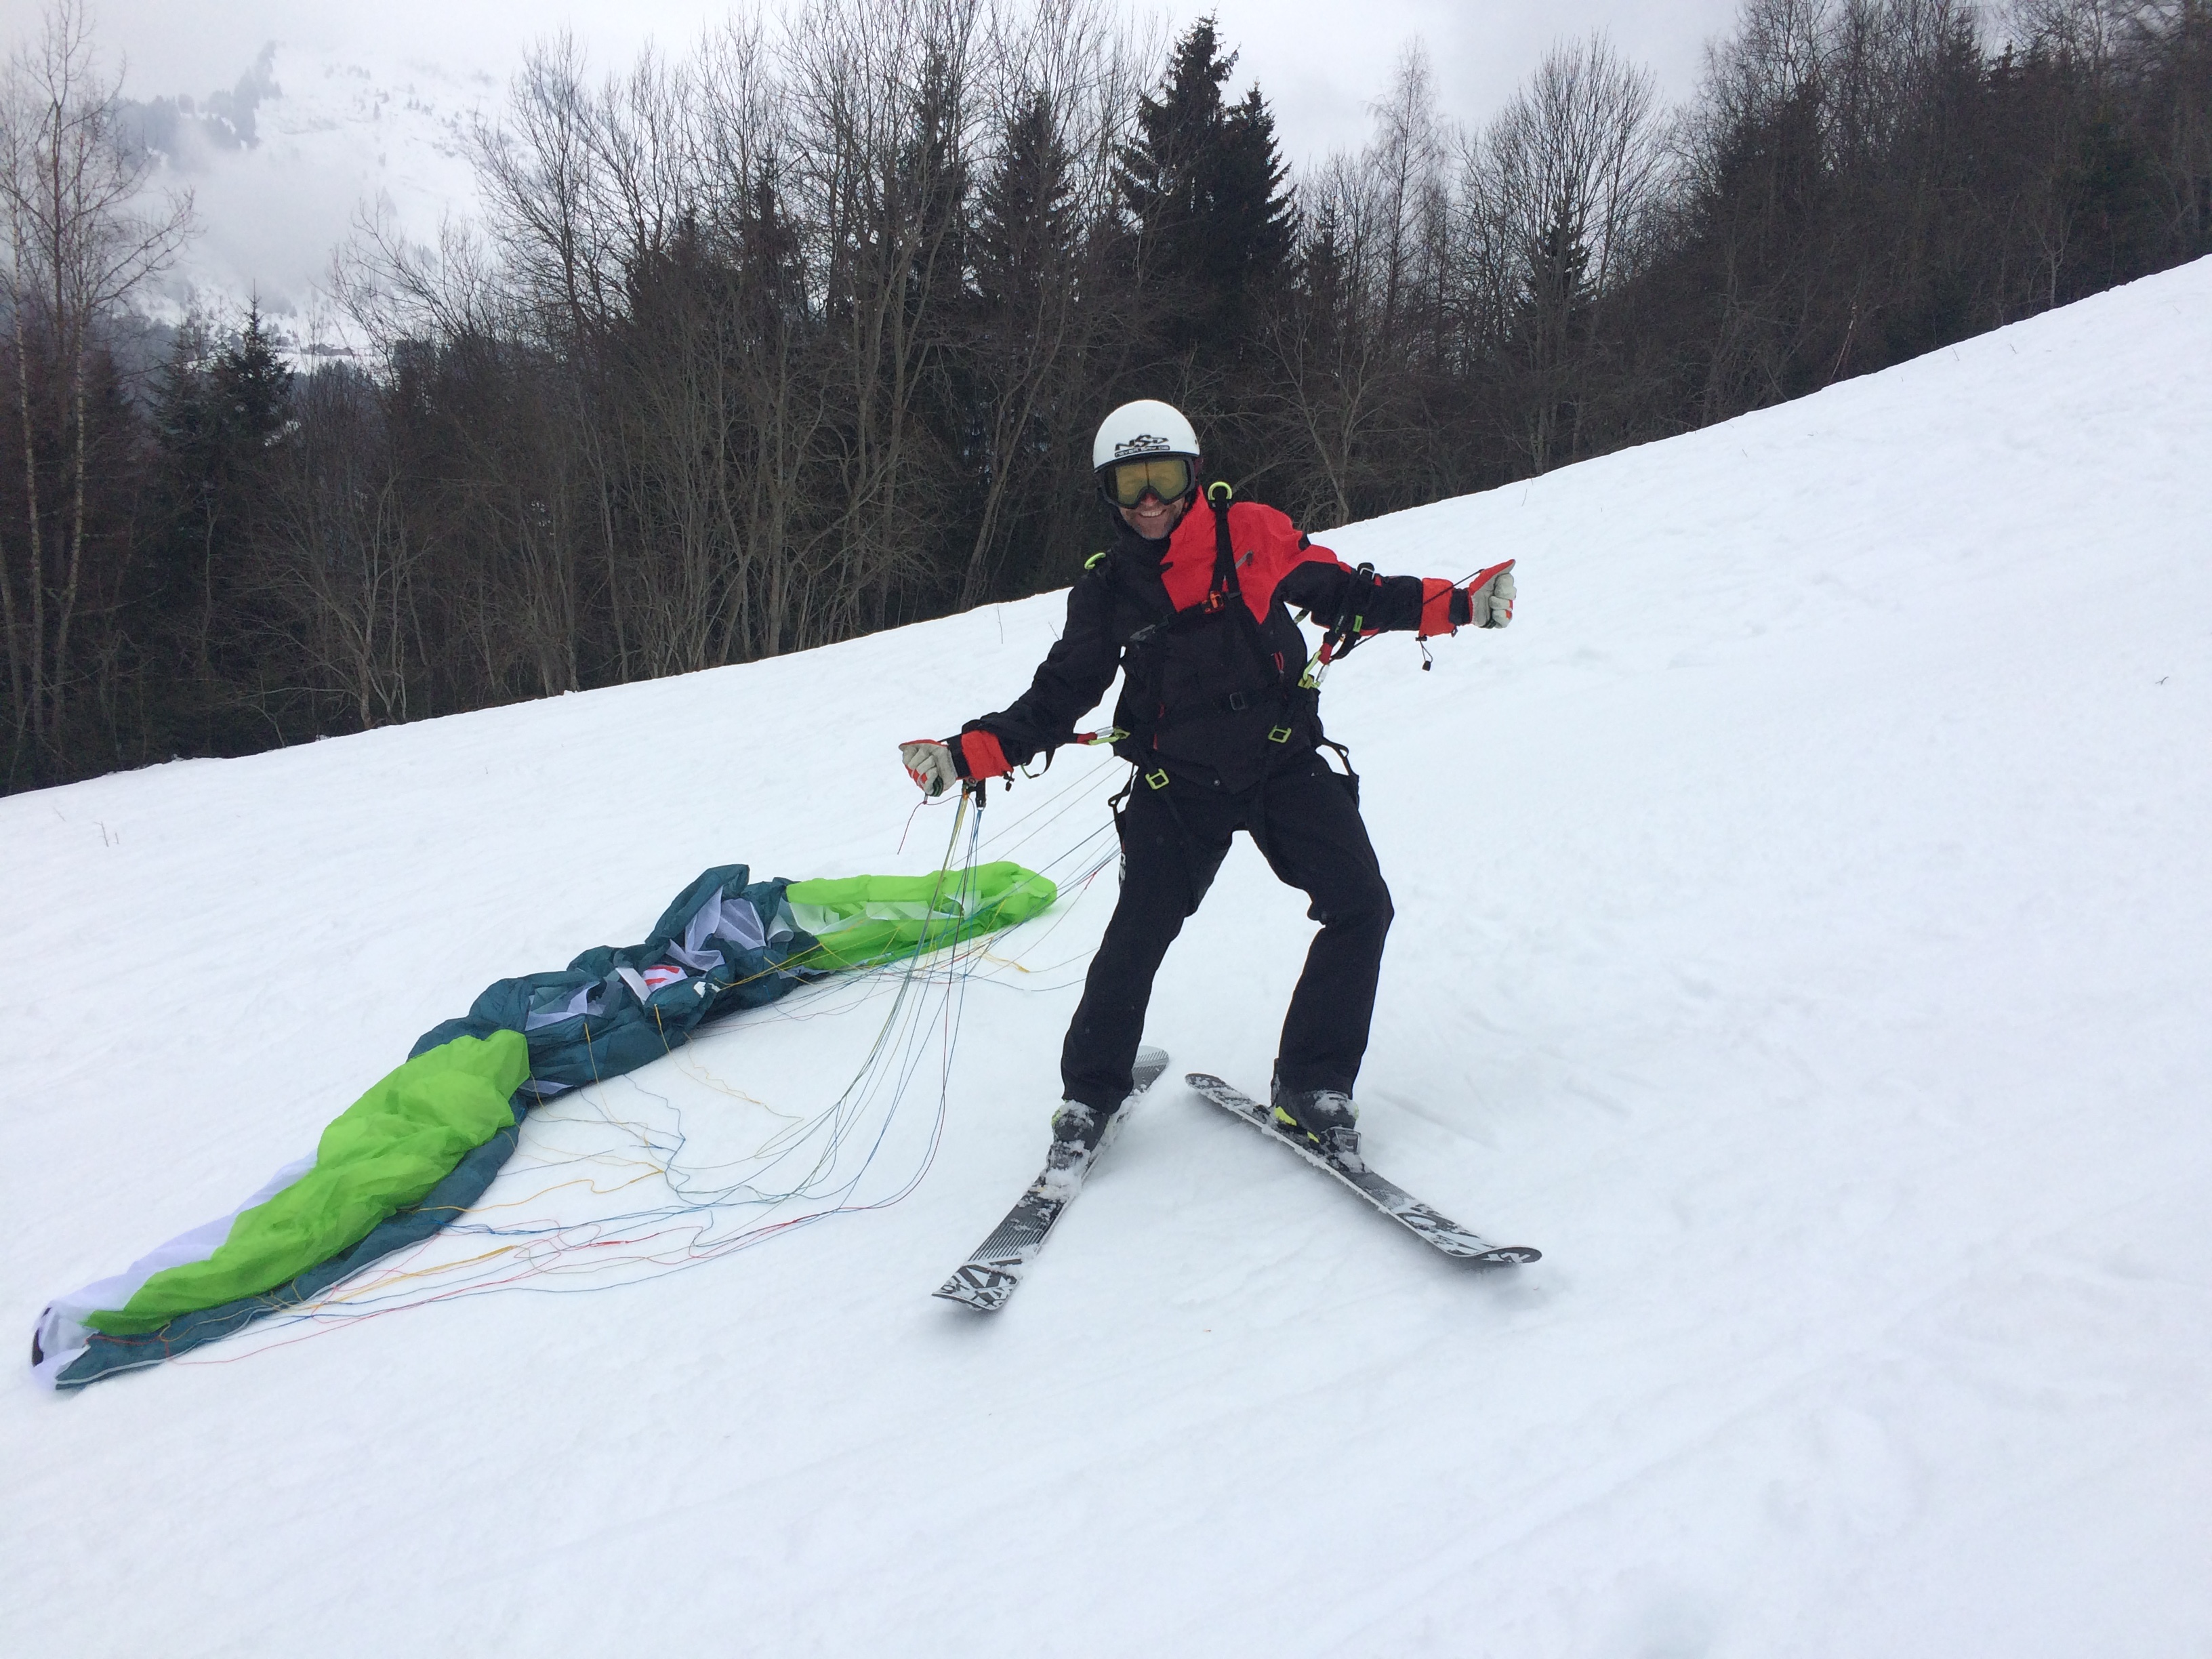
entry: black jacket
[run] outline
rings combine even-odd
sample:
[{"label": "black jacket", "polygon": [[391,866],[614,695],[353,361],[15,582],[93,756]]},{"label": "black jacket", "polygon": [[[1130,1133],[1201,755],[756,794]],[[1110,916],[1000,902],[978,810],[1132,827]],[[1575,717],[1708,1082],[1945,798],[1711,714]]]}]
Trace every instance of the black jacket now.
[{"label": "black jacket", "polygon": [[1065,629],[1021,697],[1005,709],[963,726],[994,736],[1008,763],[1018,766],[1073,738],[1073,721],[1096,705],[1119,668],[1126,678],[1114,715],[1115,751],[1145,769],[1224,792],[1247,791],[1279,767],[1303,763],[1323,738],[1304,637],[1290,611],[1299,606],[1325,628],[1340,623],[1351,634],[1418,628],[1425,635],[1449,628],[1450,585],[1431,578],[1380,577],[1349,568],[1301,535],[1280,511],[1255,503],[1236,502],[1223,514],[1202,500],[1194,503],[1165,541],[1146,541],[1115,514],[1116,537],[1106,552],[1093,558],[1070,590]]}]

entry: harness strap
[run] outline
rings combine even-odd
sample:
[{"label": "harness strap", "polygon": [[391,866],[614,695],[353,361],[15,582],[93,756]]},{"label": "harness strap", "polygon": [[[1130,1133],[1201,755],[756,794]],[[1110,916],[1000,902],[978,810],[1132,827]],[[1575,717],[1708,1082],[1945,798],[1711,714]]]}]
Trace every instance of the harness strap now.
[{"label": "harness strap", "polygon": [[1237,576],[1229,513],[1234,489],[1224,481],[1218,480],[1207,487],[1206,496],[1216,519],[1216,554],[1213,580],[1204,607],[1209,611],[1217,611],[1233,600],[1242,600],[1241,586]]}]

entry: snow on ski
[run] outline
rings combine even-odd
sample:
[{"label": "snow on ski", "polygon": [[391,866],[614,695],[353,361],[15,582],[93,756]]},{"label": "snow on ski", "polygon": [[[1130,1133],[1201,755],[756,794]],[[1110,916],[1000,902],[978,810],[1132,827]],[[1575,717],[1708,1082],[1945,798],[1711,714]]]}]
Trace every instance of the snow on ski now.
[{"label": "snow on ski", "polygon": [[1369,1169],[1350,1170],[1303,1139],[1286,1133],[1275,1124],[1272,1110],[1215,1076],[1192,1072],[1185,1080],[1198,1093],[1342,1182],[1378,1210],[1446,1255],[1487,1265],[1517,1265],[1540,1260],[1540,1251],[1528,1246],[1498,1246],[1462,1227]]},{"label": "snow on ski", "polygon": [[1054,1224],[1080,1189],[1082,1182],[1121,1128],[1132,1103],[1165,1071],[1170,1058],[1164,1050],[1140,1048],[1133,1068],[1133,1088],[1128,1101],[1115,1114],[1097,1151],[1073,1176],[1048,1168],[1038,1176],[1000,1224],[933,1294],[981,1311],[995,1311],[1010,1298],[1028,1266],[1036,1259]]}]

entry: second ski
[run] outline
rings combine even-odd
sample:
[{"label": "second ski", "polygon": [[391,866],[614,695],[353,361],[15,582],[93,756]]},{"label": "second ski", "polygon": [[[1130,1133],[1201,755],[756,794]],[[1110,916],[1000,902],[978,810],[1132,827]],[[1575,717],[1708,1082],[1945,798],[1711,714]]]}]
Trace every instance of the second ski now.
[{"label": "second ski", "polygon": [[1185,1079],[1196,1092],[1337,1178],[1376,1208],[1446,1255],[1485,1265],[1517,1265],[1540,1260],[1540,1251],[1530,1247],[1496,1245],[1447,1218],[1370,1169],[1347,1167],[1300,1137],[1287,1133],[1275,1121],[1272,1109],[1211,1074],[1192,1073]]}]

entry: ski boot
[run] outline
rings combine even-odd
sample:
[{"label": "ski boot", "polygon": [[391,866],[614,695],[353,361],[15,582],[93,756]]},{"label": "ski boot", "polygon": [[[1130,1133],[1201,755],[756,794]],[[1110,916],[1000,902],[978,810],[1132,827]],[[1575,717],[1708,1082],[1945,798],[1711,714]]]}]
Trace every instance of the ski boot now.
[{"label": "ski boot", "polygon": [[1052,1142],[1046,1158],[1047,1181],[1072,1187],[1080,1183],[1091,1162],[1118,1115],[1118,1110],[1102,1111],[1079,1101],[1064,1100],[1052,1119]]},{"label": "ski boot", "polygon": [[1357,1108],[1349,1093],[1335,1089],[1285,1090],[1278,1077],[1271,1080],[1271,1102],[1275,1122],[1291,1135],[1303,1138],[1329,1159],[1354,1174],[1366,1169],[1359,1152],[1359,1135],[1356,1127]]}]

